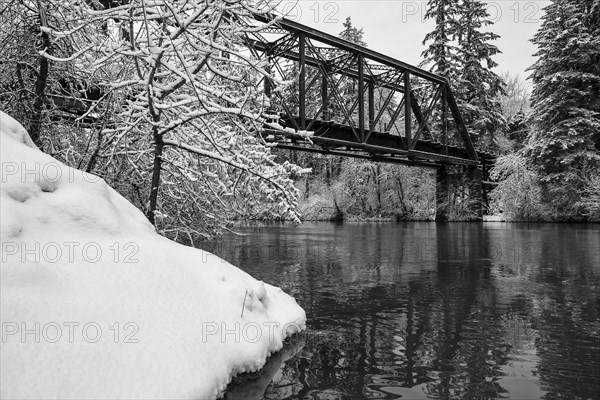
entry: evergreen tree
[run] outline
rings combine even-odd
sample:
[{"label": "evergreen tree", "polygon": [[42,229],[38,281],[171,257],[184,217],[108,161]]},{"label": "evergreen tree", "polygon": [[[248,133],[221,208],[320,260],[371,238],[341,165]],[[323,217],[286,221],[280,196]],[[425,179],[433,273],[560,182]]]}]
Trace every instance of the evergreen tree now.
[{"label": "evergreen tree", "polygon": [[494,136],[497,131],[505,128],[506,120],[502,113],[499,96],[504,94],[504,80],[492,70],[498,64],[491,58],[500,52],[498,48],[489,42],[499,39],[499,35],[491,32],[482,32],[483,28],[492,24],[484,2],[477,0],[463,0],[458,8],[459,14],[457,34],[459,60],[461,60],[461,70],[458,78],[455,92],[464,118],[470,132],[475,135],[474,139],[483,147],[494,147]]},{"label": "evergreen tree", "polygon": [[451,81],[452,77],[456,76],[458,60],[456,56],[456,47],[453,41],[455,37],[458,27],[457,20],[458,4],[458,0],[428,0],[425,19],[435,19],[435,25],[434,30],[428,33],[423,40],[423,46],[430,42],[426,49],[422,53],[423,60],[419,65],[447,78]]},{"label": "evergreen tree", "polygon": [[[499,35],[489,32],[481,32],[482,28],[492,23],[482,1],[476,0],[428,0],[425,19],[435,19],[435,28],[426,35],[423,44],[428,46],[422,54],[423,60],[420,65],[448,79],[470,133],[475,135],[475,140],[481,144],[488,145],[493,141],[493,134],[498,130],[504,128],[506,121],[501,112],[501,107],[498,98],[503,92],[503,80],[491,70],[497,65],[491,58],[499,52],[498,48],[488,42],[498,39]],[[436,112],[445,114],[444,106]],[[439,131],[442,127],[434,125],[434,130]]]},{"label": "evergreen tree", "polygon": [[[457,48],[455,40],[458,28],[457,19],[458,7],[459,5],[458,0],[429,0],[427,4],[427,9],[425,15],[425,19],[433,19],[435,23],[434,29],[426,35],[423,41],[423,45],[428,45],[421,55],[423,58],[419,66],[447,78],[453,91],[455,90],[456,79],[459,74],[459,69],[460,61],[457,56]],[[447,112],[444,101],[440,101],[433,112],[430,125],[432,129],[433,138],[440,141],[444,140],[442,132],[446,129],[453,130],[448,125],[452,121],[446,118]]]},{"label": "evergreen tree", "polygon": [[585,187],[586,175],[598,173],[600,162],[600,17],[600,6],[597,1],[554,0],[545,10],[544,21],[532,41],[538,46],[537,60],[531,68],[534,87],[532,94],[532,113],[534,128],[528,140],[526,152],[534,166],[540,170],[546,200],[550,202],[559,218],[577,217],[587,211],[573,208]]},{"label": "evergreen tree", "polygon": [[513,147],[519,149],[523,147],[526,142],[527,138],[527,134],[530,130],[526,115],[521,111],[520,111],[512,117],[508,119],[507,123],[507,127],[506,136],[512,143]]},{"label": "evergreen tree", "polygon": [[345,22],[343,24],[344,30],[337,35],[342,39],[366,47],[367,45],[363,38],[364,35],[363,28],[358,29],[352,25],[351,17],[347,17]]},{"label": "evergreen tree", "polygon": [[[366,47],[367,45],[363,38],[364,35],[363,28],[359,29],[352,25],[351,17],[347,17],[345,22],[343,24],[344,30],[339,33],[338,37],[355,44]],[[349,110],[355,100],[358,89],[356,80],[352,79],[346,79],[340,86],[340,90],[346,109]],[[332,116],[340,118],[344,118],[345,115],[341,108],[334,105],[332,105]],[[355,113],[357,115],[357,109]]]}]

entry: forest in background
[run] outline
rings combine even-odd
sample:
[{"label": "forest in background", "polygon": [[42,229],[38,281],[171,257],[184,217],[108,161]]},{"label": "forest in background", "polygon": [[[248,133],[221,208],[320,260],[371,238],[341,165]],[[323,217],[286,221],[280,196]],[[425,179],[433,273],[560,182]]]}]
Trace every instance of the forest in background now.
[{"label": "forest in background", "polygon": [[[69,165],[100,176],[142,210],[163,235],[185,241],[216,236],[240,219],[373,219],[428,220],[435,214],[435,170],[431,170],[273,149],[257,136],[267,120],[261,85],[255,84],[269,74],[263,61],[254,59],[243,52],[243,35],[252,29],[242,22],[248,16],[273,12],[274,3],[207,0],[199,8],[184,0],[161,0],[148,4],[141,1],[0,0],[0,108],[24,124],[39,148]],[[500,154],[493,174],[500,183],[491,195],[490,213],[501,213],[509,221],[600,221],[600,6],[596,1],[553,0],[545,10],[544,21],[532,41],[538,46],[537,61],[530,69],[531,94],[523,77],[497,73],[493,56],[499,52],[484,2],[477,0],[429,0],[426,17],[435,27],[424,39],[423,61],[420,66],[448,78],[476,146]],[[447,217],[452,220],[469,219],[473,205],[458,193],[449,197]],[[362,29],[354,27],[349,17],[341,27],[340,38],[364,45]],[[93,104],[83,117],[76,119],[60,110],[64,105]],[[273,81],[281,88],[291,82]]]},{"label": "forest in background", "polygon": [[[528,69],[532,74],[527,78],[505,72],[499,75],[495,72],[497,64],[492,57],[501,51],[492,43],[500,36],[489,31],[490,20],[484,1],[466,0],[460,2],[444,0],[429,0],[425,18],[435,21],[435,27],[423,40],[422,67],[449,79],[476,148],[493,152],[499,156],[492,175],[499,185],[490,193],[488,213],[498,215],[509,221],[596,221],[600,220],[600,42],[600,6],[595,2],[555,1],[547,7],[542,26],[532,40],[538,47],[538,61]],[[305,219],[358,220],[394,219],[399,220],[433,220],[435,216],[435,172],[416,167],[410,167],[310,154],[302,155],[283,152],[281,157],[312,168],[313,174],[303,177],[298,187],[301,191],[300,210]],[[451,193],[446,200],[446,215],[450,221],[469,220],[475,217],[473,202],[467,197]],[[365,46],[363,29],[355,28],[348,16],[338,37]]]}]

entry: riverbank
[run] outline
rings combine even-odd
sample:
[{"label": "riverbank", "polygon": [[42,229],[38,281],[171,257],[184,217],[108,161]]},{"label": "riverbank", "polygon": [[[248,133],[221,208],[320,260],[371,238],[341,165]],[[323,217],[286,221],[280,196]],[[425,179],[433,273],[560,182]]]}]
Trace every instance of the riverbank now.
[{"label": "riverbank", "polygon": [[3,179],[0,194],[1,202],[0,235],[2,243],[2,261],[0,282],[3,336],[0,358],[0,398],[127,398],[131,399],[174,398],[214,399],[222,395],[233,377],[241,373],[260,370],[268,357],[281,349],[285,339],[305,329],[306,314],[293,298],[277,287],[261,281],[211,253],[175,243],[159,235],[141,212],[98,177],[69,167],[37,149],[22,126],[0,111],[0,145]]}]

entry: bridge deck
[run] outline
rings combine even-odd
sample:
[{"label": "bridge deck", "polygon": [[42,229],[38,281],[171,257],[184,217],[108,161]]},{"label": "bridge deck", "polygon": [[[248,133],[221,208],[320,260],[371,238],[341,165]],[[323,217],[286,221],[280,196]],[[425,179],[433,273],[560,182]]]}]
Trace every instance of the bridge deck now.
[{"label": "bridge deck", "polygon": [[[330,121],[307,119],[306,123],[310,127],[310,143],[305,135],[297,132],[266,129],[264,137],[269,141],[278,143],[278,147],[292,149],[363,158],[368,158],[379,161],[434,167],[445,164],[476,166],[482,163],[492,163],[496,156],[488,152],[478,151],[479,161],[469,159],[468,149],[462,146],[447,144],[425,138],[417,140],[416,144],[412,150],[408,148],[405,137],[377,131],[367,131],[363,138],[349,126]],[[292,125],[289,118],[285,118],[278,122],[286,127]],[[297,121],[299,117],[292,117]]]}]

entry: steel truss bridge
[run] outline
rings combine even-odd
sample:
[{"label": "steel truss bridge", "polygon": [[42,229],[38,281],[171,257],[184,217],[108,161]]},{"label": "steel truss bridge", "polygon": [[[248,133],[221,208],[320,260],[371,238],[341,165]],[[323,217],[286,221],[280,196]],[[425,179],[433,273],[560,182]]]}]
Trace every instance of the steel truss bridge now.
[{"label": "steel truss bridge", "polygon": [[[374,161],[433,168],[438,169],[438,185],[450,185],[446,166],[462,166],[479,186],[483,204],[487,202],[486,188],[490,187],[489,171],[495,160],[495,155],[476,149],[459,110],[456,99],[446,78],[411,65],[375,51],[287,19],[272,16],[256,15],[254,20],[238,21],[257,28],[245,36],[245,45],[255,58],[265,61],[272,78],[262,78],[258,85],[264,85],[264,93],[269,105],[266,113],[271,119],[261,134],[266,141],[275,143],[278,148],[368,159]],[[90,105],[70,104],[74,101],[53,96],[56,105],[62,109],[81,114]],[[275,83],[275,78],[290,82],[283,90]],[[257,22],[268,26],[259,30]]]},{"label": "steel truss bridge", "polygon": [[[269,79],[262,79],[265,94],[270,100],[270,110],[278,116],[277,122],[287,130],[265,129],[264,139],[276,142],[279,148],[372,159],[370,160],[437,168],[444,165],[458,165],[483,169],[484,174],[495,159],[493,154],[476,150],[449,84],[445,78],[361,46],[287,19],[273,19],[257,15],[256,20],[270,25],[246,37],[246,45],[257,59],[266,59],[271,73],[281,79],[295,82],[284,91],[274,90],[274,82]],[[306,140],[306,131],[310,132],[310,141]]]}]

